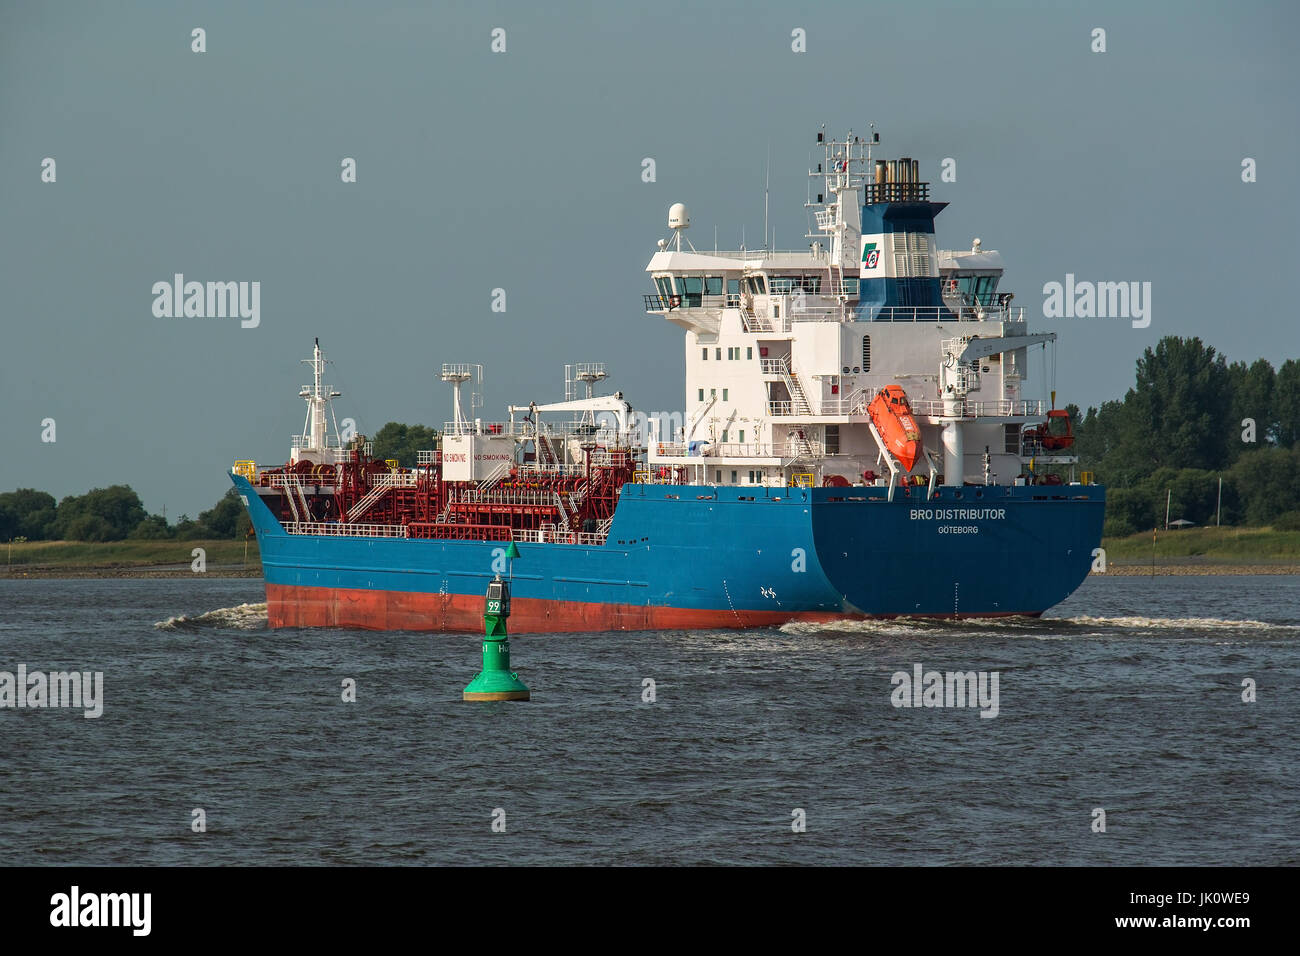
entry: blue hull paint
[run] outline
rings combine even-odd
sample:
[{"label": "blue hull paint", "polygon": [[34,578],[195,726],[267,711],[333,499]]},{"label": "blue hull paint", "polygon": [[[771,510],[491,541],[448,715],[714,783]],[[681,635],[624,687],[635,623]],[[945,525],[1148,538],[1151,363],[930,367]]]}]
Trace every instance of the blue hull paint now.
[{"label": "blue hull paint", "polygon": [[[715,611],[752,611],[766,614],[926,615],[1039,614],[1067,597],[1087,575],[1100,540],[1105,491],[1097,486],[946,488],[931,502],[899,490],[889,503],[882,488],[761,488],[626,484],[605,546],[520,543],[512,590],[516,599]],[[502,543],[287,534],[243,478],[231,476],[247,503],[259,539],[266,583],[298,587],[480,596],[501,561]]]}]

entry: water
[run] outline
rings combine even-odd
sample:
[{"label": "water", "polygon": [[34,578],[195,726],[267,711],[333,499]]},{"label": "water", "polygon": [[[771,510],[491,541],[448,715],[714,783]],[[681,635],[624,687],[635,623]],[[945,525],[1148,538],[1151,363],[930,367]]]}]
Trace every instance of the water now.
[{"label": "water", "polygon": [[[1300,673],[1300,582],[1294,577],[1096,577],[1044,620],[852,623],[755,631],[528,636],[513,641],[514,664],[533,691],[532,703],[470,704],[458,698],[480,663],[476,637],[266,629],[260,582],[239,580],[20,580],[0,583],[0,670],[96,670],[104,672],[104,714],[95,720],[70,710],[0,710],[0,840],[11,863],[94,864],[562,863],[1081,864],[1294,864],[1300,861],[1300,772],[1296,759]],[[985,720],[976,709],[894,708],[890,675],[918,663],[927,669],[999,672],[999,716]],[[1105,808],[1107,833],[1091,833],[1092,809]],[[191,833],[192,809],[206,811],[207,833]],[[1258,682],[1258,702],[1241,702],[1246,677]],[[343,679],[356,680],[357,703],[341,701]],[[807,833],[790,830],[795,808],[806,812]],[[645,678],[656,681],[656,702],[641,702]],[[506,833],[492,832],[494,809],[505,810]]]}]

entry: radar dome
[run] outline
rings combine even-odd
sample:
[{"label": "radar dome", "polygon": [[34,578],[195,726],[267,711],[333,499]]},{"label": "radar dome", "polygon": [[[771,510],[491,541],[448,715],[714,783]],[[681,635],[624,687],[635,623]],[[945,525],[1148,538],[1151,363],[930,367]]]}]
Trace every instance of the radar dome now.
[{"label": "radar dome", "polygon": [[670,207],[668,221],[669,227],[673,229],[683,229],[688,228],[690,224],[689,213],[684,203],[675,203]]}]

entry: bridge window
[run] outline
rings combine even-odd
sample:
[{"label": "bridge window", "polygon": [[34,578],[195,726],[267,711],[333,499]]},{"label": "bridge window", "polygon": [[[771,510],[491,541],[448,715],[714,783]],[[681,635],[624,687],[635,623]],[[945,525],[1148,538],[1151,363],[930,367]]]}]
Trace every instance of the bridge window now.
[{"label": "bridge window", "polygon": [[723,277],[719,276],[708,276],[704,278],[704,293],[708,295],[723,295]]},{"label": "bridge window", "polygon": [[660,296],[666,298],[672,296],[672,287],[671,280],[666,277],[656,277],[654,281]]},{"label": "bridge window", "polygon": [[729,294],[738,295],[740,291],[740,278],[729,277],[727,280],[727,290]]},{"label": "bridge window", "polygon": [[688,276],[680,278],[684,291],[684,298],[683,305],[690,307],[700,307],[703,284],[703,279],[698,276]]},{"label": "bridge window", "polygon": [[869,335],[864,335],[862,342],[862,372],[870,372],[871,356],[871,344]]}]

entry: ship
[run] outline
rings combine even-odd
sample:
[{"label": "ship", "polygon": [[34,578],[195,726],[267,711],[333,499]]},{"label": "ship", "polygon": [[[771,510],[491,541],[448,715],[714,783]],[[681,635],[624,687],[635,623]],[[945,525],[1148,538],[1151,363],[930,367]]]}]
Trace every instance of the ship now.
[{"label": "ship", "polygon": [[338,424],[319,340],[308,360],[313,380],[299,390],[308,413],[283,465],[238,460],[231,472],[261,549],[270,626],[461,632],[481,629],[486,585],[507,574],[513,588],[512,632],[523,633],[747,628],[874,618],[1038,616],[1074,593],[1092,568],[1100,545],[1106,490],[1078,467],[1068,417],[1046,393],[1030,398],[1030,360],[1055,356],[1055,332],[1029,328],[1024,309],[1002,287],[1003,259],[975,238],[968,249],[939,250],[934,222],[947,203],[932,199],[915,158],[877,159],[879,132],[833,138],[818,131],[807,204],[808,247],[698,251],[688,237],[690,211],[676,202],[646,268],[652,291],[643,295],[643,315],[682,330],[686,365],[682,412],[646,414],[607,386],[608,366],[592,362],[565,366],[563,400],[512,404],[500,422],[480,418],[483,366],[448,362],[439,376],[450,387],[452,417],[413,462],[375,457],[374,440]]}]

